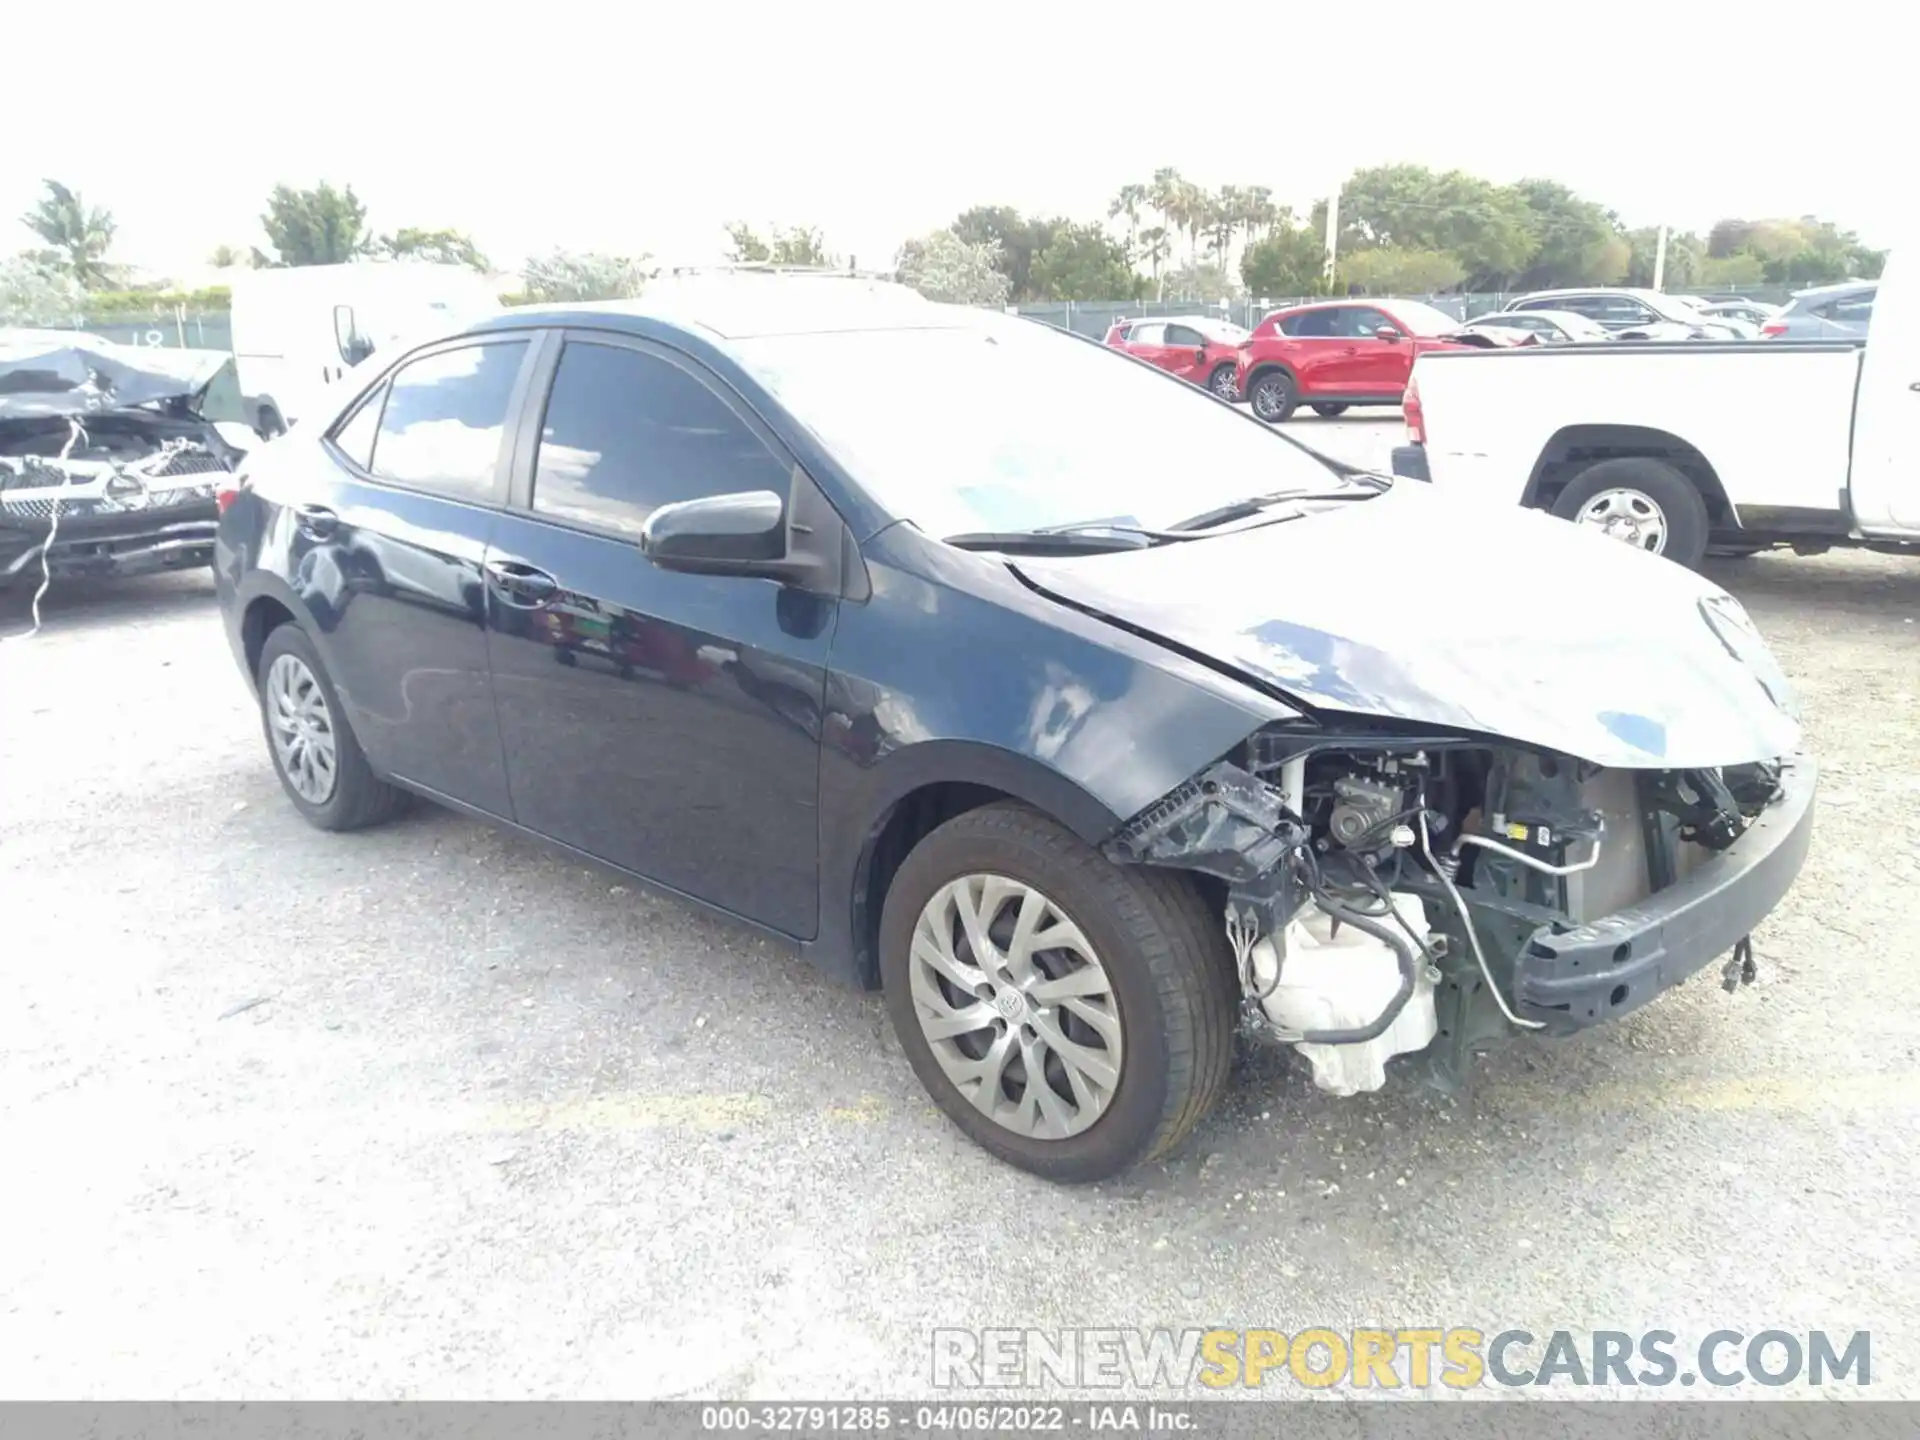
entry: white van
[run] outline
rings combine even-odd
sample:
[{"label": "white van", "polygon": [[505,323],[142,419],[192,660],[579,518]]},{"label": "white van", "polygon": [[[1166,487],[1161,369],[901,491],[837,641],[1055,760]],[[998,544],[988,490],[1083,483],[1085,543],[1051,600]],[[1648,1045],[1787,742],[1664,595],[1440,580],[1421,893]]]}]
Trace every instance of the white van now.
[{"label": "white van", "polygon": [[331,388],[346,381],[352,368],[367,357],[413,334],[452,328],[501,306],[486,280],[467,266],[394,261],[250,270],[235,273],[232,285],[232,333],[240,386],[250,419],[263,438],[281,433],[308,409],[322,406]]}]

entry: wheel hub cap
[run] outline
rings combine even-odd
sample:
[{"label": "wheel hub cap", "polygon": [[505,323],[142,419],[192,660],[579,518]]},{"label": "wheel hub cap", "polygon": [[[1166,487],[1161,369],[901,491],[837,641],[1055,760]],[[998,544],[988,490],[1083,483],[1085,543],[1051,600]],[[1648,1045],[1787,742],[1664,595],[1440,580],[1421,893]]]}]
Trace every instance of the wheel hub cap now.
[{"label": "wheel hub cap", "polygon": [[297,656],[285,654],[276,657],[268,671],[265,690],[269,729],[277,764],[297,796],[311,804],[322,805],[331,797],[336,783],[337,744],[330,710],[315,675]]},{"label": "wheel hub cap", "polygon": [[959,1092],[989,1119],[1015,1133],[1038,1139],[1064,1139],[1088,1129],[1105,1112],[1118,1085],[1123,1063],[1123,1037],[1117,1001],[1107,972],[1080,927],[1040,890],[1017,880],[992,874],[971,874],[946,884],[928,901],[916,923],[909,962],[909,986],[917,1019],[937,1063]]},{"label": "wheel hub cap", "polygon": [[1668,539],[1667,521],[1662,509],[1651,497],[1640,491],[1624,488],[1615,488],[1600,492],[1584,505],[1578,515],[1579,523],[1596,528],[1609,537],[1656,554],[1663,553]]}]

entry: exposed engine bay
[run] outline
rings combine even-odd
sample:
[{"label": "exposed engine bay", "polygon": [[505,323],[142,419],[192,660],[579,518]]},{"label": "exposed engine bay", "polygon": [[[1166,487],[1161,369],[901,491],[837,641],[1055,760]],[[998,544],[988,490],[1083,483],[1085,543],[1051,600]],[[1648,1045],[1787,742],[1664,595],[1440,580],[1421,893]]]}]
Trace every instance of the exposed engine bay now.
[{"label": "exposed engine bay", "polygon": [[[1578,978],[1563,1001],[1516,992],[1522,969],[1557,965],[1553,936],[1592,936],[1586,928],[1640,905],[1734,843],[1781,792],[1781,766],[1770,762],[1716,770],[1649,771],[1606,768],[1560,755],[1451,737],[1331,736],[1268,729],[1134,818],[1108,845],[1116,861],[1178,866],[1225,884],[1225,920],[1246,1015],[1256,1028],[1299,1049],[1321,1088],[1344,1096],[1380,1088],[1392,1057],[1426,1050],[1435,1082],[1457,1087],[1474,1050],[1519,1028],[1565,1033],[1637,1004],[1661,987],[1632,980],[1632,969]],[[1630,940],[1608,952],[1624,968],[1633,958]]]},{"label": "exposed engine bay", "polygon": [[130,513],[213,498],[216,478],[230,472],[238,455],[196,416],[122,411],[85,417],[50,417],[0,422],[0,510],[10,522],[51,520],[56,500],[64,518]]}]

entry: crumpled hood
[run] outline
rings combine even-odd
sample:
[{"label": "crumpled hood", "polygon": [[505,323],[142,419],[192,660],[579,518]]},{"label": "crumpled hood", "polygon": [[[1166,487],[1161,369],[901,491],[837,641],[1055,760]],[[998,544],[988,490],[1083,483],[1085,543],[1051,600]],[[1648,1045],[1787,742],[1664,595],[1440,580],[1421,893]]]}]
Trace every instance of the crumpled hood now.
[{"label": "crumpled hood", "polygon": [[1315,710],[1407,721],[1495,735],[1613,767],[1661,769],[1710,768],[1782,756],[1801,743],[1790,688],[1736,601],[1695,573],[1540,512],[1460,502],[1426,486],[1401,483],[1388,493],[1242,532],[1128,552],[1056,559],[1017,557],[1008,562],[1043,593],[1220,661]]},{"label": "crumpled hood", "polygon": [[[209,420],[239,419],[233,356],[225,352],[123,345],[81,332],[37,331],[0,331],[0,420],[85,415],[177,398],[192,401],[196,410]],[[234,405],[224,405],[230,388]]]}]

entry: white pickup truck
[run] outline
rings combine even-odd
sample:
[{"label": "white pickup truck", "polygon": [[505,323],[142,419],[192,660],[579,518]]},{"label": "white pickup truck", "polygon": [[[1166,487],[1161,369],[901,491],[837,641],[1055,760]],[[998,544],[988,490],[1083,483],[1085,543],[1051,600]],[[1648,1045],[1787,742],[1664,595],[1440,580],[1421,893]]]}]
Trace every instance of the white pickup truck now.
[{"label": "white pickup truck", "polygon": [[1476,501],[1541,508],[1693,567],[1712,552],[1744,554],[1785,544],[1804,554],[1844,545],[1920,554],[1920,275],[1897,249],[1880,286],[1869,341],[1612,344],[1423,352],[1415,364],[1404,407],[1409,443],[1393,451],[1393,471]]}]

